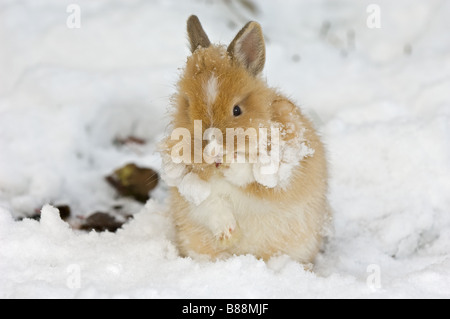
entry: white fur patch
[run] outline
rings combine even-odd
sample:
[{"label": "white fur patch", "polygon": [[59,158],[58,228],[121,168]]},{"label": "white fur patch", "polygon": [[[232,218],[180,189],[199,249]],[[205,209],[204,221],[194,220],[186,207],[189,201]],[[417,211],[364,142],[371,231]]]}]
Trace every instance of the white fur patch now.
[{"label": "white fur patch", "polygon": [[233,209],[231,202],[220,196],[210,196],[199,205],[195,207],[193,207],[190,213],[190,217],[194,219],[199,223],[204,225],[213,233],[216,238],[221,238],[226,239],[230,238],[236,227],[236,221],[233,213]]},{"label": "white fur patch", "polygon": [[197,174],[193,173],[189,173],[185,175],[181,182],[179,183],[178,188],[179,193],[188,201],[193,204],[197,206],[206,200],[209,196],[211,192],[211,187],[209,183],[201,179]]},{"label": "white fur patch", "polygon": [[253,164],[249,163],[234,163],[230,165],[229,169],[224,172],[224,175],[227,180],[234,185],[239,187],[243,187],[255,181],[255,178],[253,174]]},{"label": "white fur patch", "polygon": [[218,93],[218,81],[216,76],[214,75],[213,74],[205,84],[203,88],[204,89],[205,99],[205,103],[207,104],[208,108],[211,108],[217,97]]}]

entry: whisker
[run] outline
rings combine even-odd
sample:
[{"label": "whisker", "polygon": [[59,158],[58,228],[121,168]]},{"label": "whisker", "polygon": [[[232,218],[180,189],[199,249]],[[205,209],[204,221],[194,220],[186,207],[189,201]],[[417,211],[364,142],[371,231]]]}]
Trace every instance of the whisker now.
[{"label": "whisker", "polygon": [[154,175],[153,173],[153,175],[146,178],[145,183],[144,181],[145,186],[149,186],[153,181],[155,176],[156,176],[156,180],[159,180],[159,173],[157,172],[156,171]]}]

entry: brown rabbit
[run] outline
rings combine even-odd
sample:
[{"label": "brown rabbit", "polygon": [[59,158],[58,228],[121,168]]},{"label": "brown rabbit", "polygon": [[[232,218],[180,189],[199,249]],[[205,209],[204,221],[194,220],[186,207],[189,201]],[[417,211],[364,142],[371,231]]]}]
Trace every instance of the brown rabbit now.
[{"label": "brown rabbit", "polygon": [[[303,263],[312,263],[319,250],[323,236],[331,217],[327,200],[327,169],[324,148],[311,123],[292,102],[267,85],[260,76],[265,63],[265,43],[260,25],[255,22],[248,22],[228,47],[211,44],[197,17],[192,15],[188,20],[187,27],[192,54],[187,60],[174,100],[175,107],[172,120],[173,132],[163,143],[163,177],[171,188],[171,210],[176,226],[179,251],[184,256],[198,257],[206,256],[213,260],[234,255],[252,254],[265,260],[276,255],[286,254]],[[255,152],[251,152],[250,146],[256,139],[258,146],[267,145],[266,151],[260,148]],[[173,156],[183,153],[184,161]]]}]

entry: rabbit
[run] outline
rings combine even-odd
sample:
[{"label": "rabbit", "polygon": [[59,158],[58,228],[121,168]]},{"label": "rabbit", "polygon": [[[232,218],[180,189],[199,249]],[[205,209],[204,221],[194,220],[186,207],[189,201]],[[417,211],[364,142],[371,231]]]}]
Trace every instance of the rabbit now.
[{"label": "rabbit", "polygon": [[[188,58],[172,100],[171,127],[174,132],[163,140],[161,151],[163,162],[161,175],[170,187],[170,212],[175,224],[177,246],[181,256],[211,260],[220,260],[236,255],[251,255],[266,261],[275,256],[286,255],[303,264],[313,263],[332,219],[327,199],[327,165],[324,147],[312,124],[295,104],[276,90],[268,86],[261,76],[265,63],[265,43],[261,27],[257,22],[248,22],[238,33],[229,46],[211,44],[197,16],[193,15],[186,21],[191,54]],[[249,161],[250,132],[244,137],[242,132],[250,131],[269,146],[265,153],[260,148],[255,153],[258,160]],[[187,160],[174,159],[174,154],[182,154]],[[240,137],[248,144],[236,145]],[[229,130],[237,132],[233,137],[226,134]],[[279,158],[267,165],[272,155]],[[228,146],[234,146],[234,152],[228,153]],[[226,137],[221,140],[216,136],[221,134]],[[184,144],[180,144],[180,137],[184,138]],[[276,137],[280,138],[278,144],[274,143]],[[215,146],[212,151],[207,148],[211,145]],[[242,161],[235,161],[239,154]]]}]

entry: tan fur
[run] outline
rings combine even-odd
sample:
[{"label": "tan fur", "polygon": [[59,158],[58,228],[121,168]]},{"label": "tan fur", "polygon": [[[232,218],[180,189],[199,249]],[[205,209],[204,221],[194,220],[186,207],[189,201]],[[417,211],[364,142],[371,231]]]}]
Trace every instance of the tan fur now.
[{"label": "tan fur", "polygon": [[[231,54],[225,46],[209,45],[205,48],[199,46],[187,60],[187,63],[178,85],[172,124],[174,128],[180,127],[187,128],[194,137],[194,120],[202,120],[204,130],[211,126],[222,130],[224,137],[226,128],[270,127],[271,123],[277,122],[285,125],[294,125],[295,130],[282,138],[286,140],[294,138],[304,129],[304,137],[309,147],[315,150],[314,155],[304,158],[294,170],[288,187],[269,188],[255,182],[240,188],[223,178],[230,165],[224,164],[218,168],[213,164],[202,163],[187,165],[187,171],[195,173],[211,185],[211,213],[231,211],[230,221],[235,220],[235,229],[218,237],[208,225],[194,217],[195,205],[189,202],[181,195],[176,186],[171,189],[171,209],[177,230],[178,245],[181,255],[194,257],[204,255],[214,259],[223,258],[234,255],[252,254],[265,260],[277,254],[286,254],[303,263],[312,263],[319,250],[326,225],[331,218],[326,197],[327,189],[327,171],[324,147],[310,122],[293,103],[273,89],[269,88],[266,83]],[[211,76],[217,77],[218,92],[213,105],[213,110],[208,112],[204,88]],[[233,117],[232,110],[234,105],[240,105],[244,113],[238,117]],[[170,153],[171,148],[176,142],[166,139],[166,152]],[[255,63],[262,70],[261,61]]]}]

